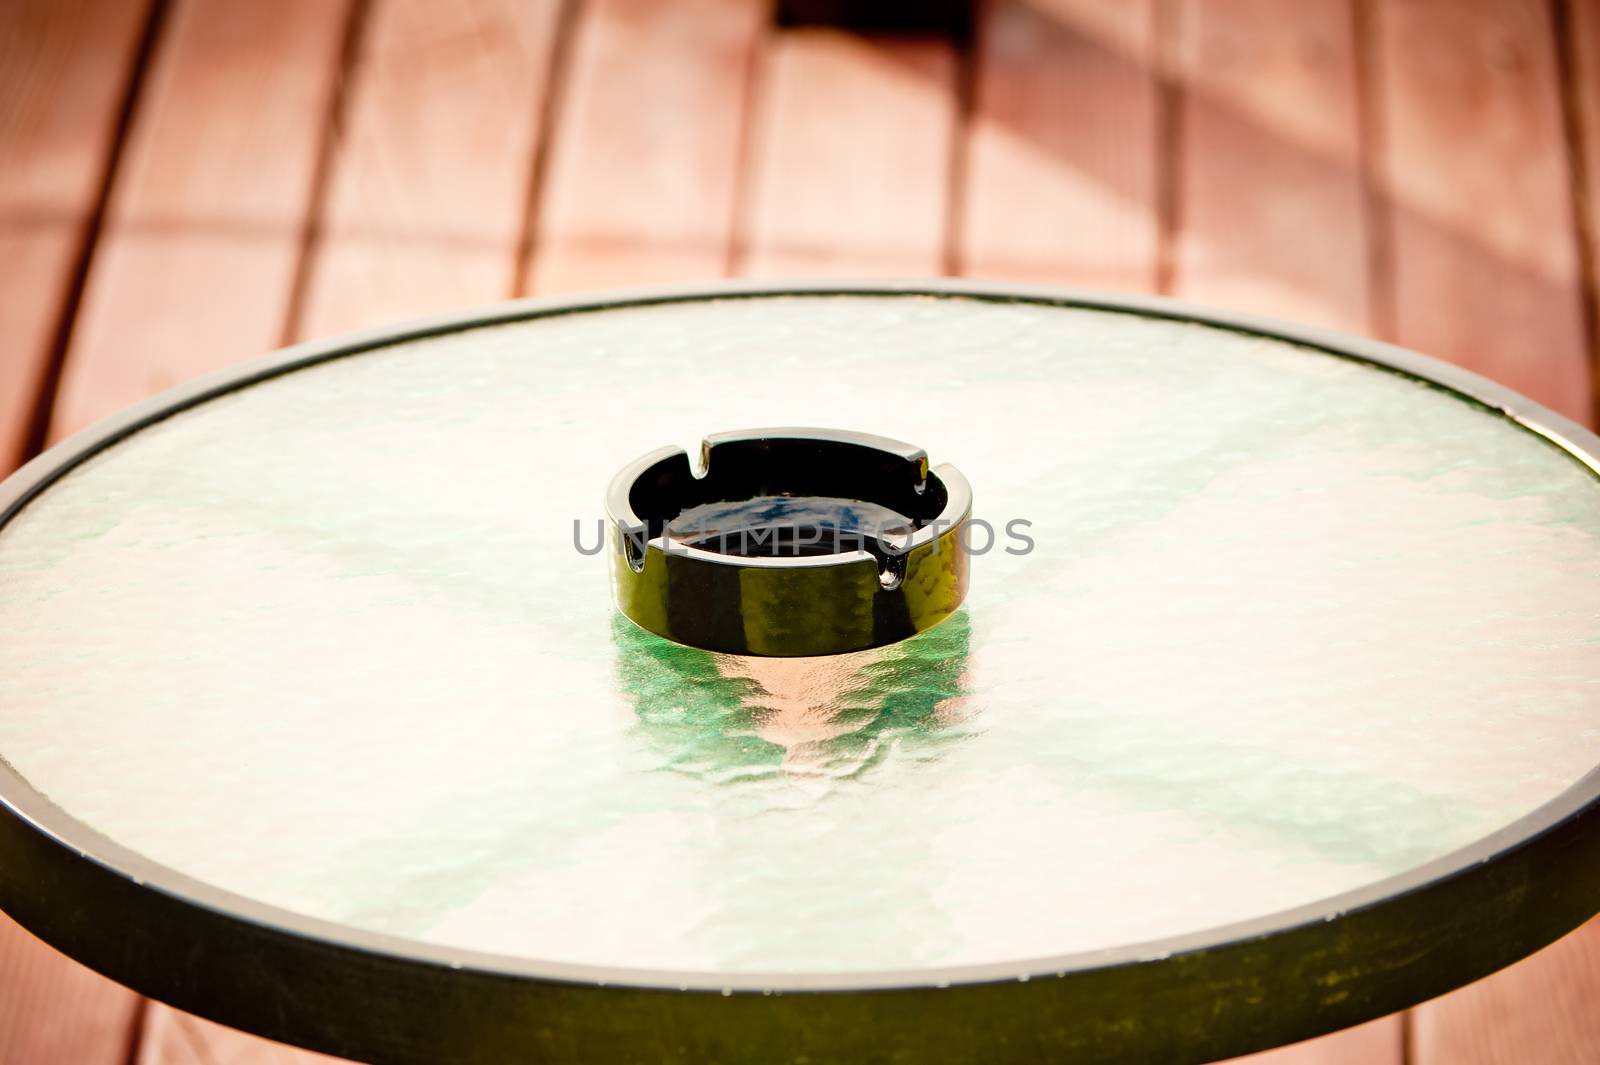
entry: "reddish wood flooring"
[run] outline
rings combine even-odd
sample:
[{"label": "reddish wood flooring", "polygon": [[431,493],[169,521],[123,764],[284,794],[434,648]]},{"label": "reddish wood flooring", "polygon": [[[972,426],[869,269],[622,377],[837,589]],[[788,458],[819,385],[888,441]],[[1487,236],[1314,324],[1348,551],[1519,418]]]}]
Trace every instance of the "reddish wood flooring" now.
[{"label": "reddish wood flooring", "polygon": [[[175,381],[301,338],[509,296],[731,274],[959,274],[1161,292],[1383,336],[1489,374],[1580,420],[1593,421],[1600,171],[1600,0],[987,0],[971,43],[776,28],[762,0],[9,0],[0,11],[0,473],[53,440]],[[1600,1058],[1600,923],[1493,977],[1396,1018],[1248,1059],[1258,1065],[1590,1065]],[[225,1065],[323,1060],[148,1003],[61,957],[0,917],[0,1065]]]}]

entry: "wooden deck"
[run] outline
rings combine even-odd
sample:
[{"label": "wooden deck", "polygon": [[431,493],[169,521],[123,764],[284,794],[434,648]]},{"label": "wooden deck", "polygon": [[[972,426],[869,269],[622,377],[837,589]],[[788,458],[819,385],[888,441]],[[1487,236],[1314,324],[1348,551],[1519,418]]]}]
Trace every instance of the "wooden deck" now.
[{"label": "wooden deck", "polygon": [[[995,0],[982,8],[975,40],[861,38],[821,29],[778,29],[759,0],[4,0],[0,11],[0,473],[64,435],[162,387],[292,340],[520,294],[734,274],[961,274],[1168,293],[1378,335],[1483,372],[1592,424],[1596,354],[1595,204],[1600,202],[1600,0]],[[1251,1060],[1268,1065],[1593,1065],[1600,1060],[1600,922],[1509,970],[1402,1016]],[[154,1005],[78,967],[0,919],[0,1065],[235,1065],[318,1060]]]}]

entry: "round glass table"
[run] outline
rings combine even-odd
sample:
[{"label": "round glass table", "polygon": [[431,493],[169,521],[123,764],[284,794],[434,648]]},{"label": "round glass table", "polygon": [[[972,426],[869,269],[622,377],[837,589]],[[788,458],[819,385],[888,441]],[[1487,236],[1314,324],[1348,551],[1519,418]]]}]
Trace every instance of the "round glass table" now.
[{"label": "round glass table", "polygon": [[[52,449],[0,486],[0,906],[47,941],[143,993],[241,1029],[345,1056],[385,1062],[1198,1062],[1290,1042],[1388,1013],[1477,978],[1540,947],[1600,910],[1600,439],[1467,372],[1380,344],[1162,301],[925,282],[917,285],[714,286],[518,304],[300,347],[161,396]],[[808,659],[725,655],[671,643],[616,614],[602,533],[607,479],[636,455],[728,430],[783,424],[883,435],[960,466],[974,497],[970,592],[958,612],[918,636],[868,650]]]}]

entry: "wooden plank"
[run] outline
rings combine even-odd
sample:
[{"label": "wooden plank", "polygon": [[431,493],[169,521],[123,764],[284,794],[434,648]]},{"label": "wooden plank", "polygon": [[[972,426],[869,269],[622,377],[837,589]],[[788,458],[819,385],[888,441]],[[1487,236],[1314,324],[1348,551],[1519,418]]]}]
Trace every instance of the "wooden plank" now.
[{"label": "wooden plank", "polygon": [[0,477],[23,460],[43,390],[47,387],[58,331],[73,299],[81,253],[108,174],[114,140],[150,5],[142,0],[21,0],[0,5],[0,263],[4,263],[4,283],[0,285]]},{"label": "wooden plank", "polygon": [[1394,335],[1401,344],[1461,363],[1582,421],[1589,416],[1590,384],[1582,322],[1577,244],[1556,72],[1556,51],[1547,5],[1476,0],[1393,0],[1373,6],[1369,21],[1381,157],[1381,189],[1388,201],[1388,243],[1392,251]]},{"label": "wooden plank", "polygon": [[153,1004],[133,1065],[335,1065],[344,1060],[321,1055],[254,1037],[166,1007]]},{"label": "wooden plank", "polygon": [[1401,1065],[1404,1061],[1404,1036],[1401,1016],[1399,1014],[1316,1039],[1232,1060],[1226,1065]]},{"label": "wooden plank", "polygon": [[1350,0],[1304,0],[1285,18],[1280,0],[1182,0],[1177,13],[1174,81],[1178,91],[1177,198],[1173,292],[1184,298],[1359,332],[1368,331],[1368,277],[1353,22]]},{"label": "wooden plank", "polygon": [[329,111],[348,8],[346,0],[284,0],[267,6],[247,0],[177,0],[140,102],[66,361],[50,431],[55,438],[178,381],[276,347],[281,339],[300,248],[324,121]]},{"label": "wooden plank", "polygon": [[952,144],[957,111],[955,51],[948,41],[928,38],[861,37],[830,29],[799,28],[776,31],[772,36],[758,95],[739,267],[752,275],[925,275],[942,271]]},{"label": "wooden plank", "polygon": [[124,1065],[139,1024],[142,1002],[134,993],[102,977],[45,945],[5,917],[0,916],[0,1062],[30,1065]]},{"label": "wooden plank", "polygon": [[593,0],[581,9],[560,117],[557,122],[530,274],[535,291],[556,292],[615,285],[716,277],[728,269],[733,233],[740,154],[752,61],[766,22],[766,8],[757,0],[685,0],[667,5],[645,0]]},{"label": "wooden plank", "polygon": [[298,335],[314,336],[502,299],[511,295],[522,235],[561,0],[455,0],[377,0],[356,61],[347,120],[337,148],[330,195]]},{"label": "wooden plank", "polygon": [[[1600,0],[1557,0],[1556,10],[1563,20],[1556,28],[1562,49],[1565,97],[1568,104],[1567,118],[1580,204],[1580,222],[1586,229],[1579,235],[1585,243],[1589,270],[1587,294],[1591,316],[1600,310]],[[1600,415],[1600,381],[1595,378],[1596,367],[1600,367],[1600,322],[1591,320],[1589,334],[1591,378],[1591,426]]]},{"label": "wooden plank", "polygon": [[1413,1010],[1413,1065],[1592,1065],[1600,1059],[1600,1011],[1594,1007],[1600,990],[1600,920],[1596,920],[1514,967]]},{"label": "wooden plank", "polygon": [[983,9],[978,34],[973,115],[969,126],[966,192],[956,258],[961,272],[977,276],[1144,291],[1155,289],[1159,235],[1157,150],[1158,97],[1153,14],[1151,0],[998,0]]}]

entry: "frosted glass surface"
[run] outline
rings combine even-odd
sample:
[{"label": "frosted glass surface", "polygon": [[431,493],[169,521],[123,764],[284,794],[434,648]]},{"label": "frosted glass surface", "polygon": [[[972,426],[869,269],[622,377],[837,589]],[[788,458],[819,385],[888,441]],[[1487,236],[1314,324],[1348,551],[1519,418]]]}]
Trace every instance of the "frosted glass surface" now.
[{"label": "frosted glass surface", "polygon": [[[207,883],[315,917],[436,943],[564,961],[719,972],[874,970],[1028,958],[1184,934],[1318,900],[1408,869],[1473,841],[1553,797],[1600,760],[1600,492],[1583,466],[1505,419],[1404,377],[1270,340],[1111,313],[951,299],[787,297],[617,310],[478,329],[328,363],[216,400],[136,434],[63,479],[0,533],[0,755],[66,811],[126,846]],[[607,479],[627,460],[663,444],[756,425],[813,425],[873,432],[914,442],[965,472],[1002,545],[975,560],[968,605],[947,625],[891,648],[825,660],[746,660],[671,646],[613,616],[604,559],[574,551],[573,519],[591,545]],[[1003,526],[1031,520],[1032,553],[1005,554]]]}]

